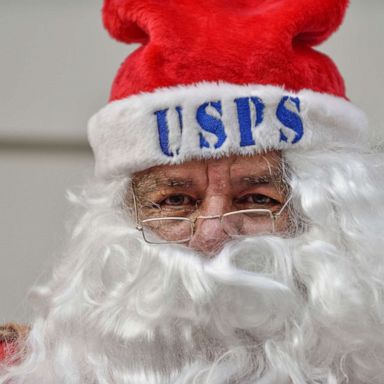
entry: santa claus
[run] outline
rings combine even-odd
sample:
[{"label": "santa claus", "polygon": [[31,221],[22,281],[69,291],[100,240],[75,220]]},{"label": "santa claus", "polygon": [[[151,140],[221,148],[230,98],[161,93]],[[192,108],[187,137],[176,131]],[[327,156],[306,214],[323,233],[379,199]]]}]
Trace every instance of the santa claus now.
[{"label": "santa claus", "polygon": [[110,102],[89,121],[89,138],[96,159],[96,178],[72,201],[85,209],[74,230],[69,249],[47,285],[33,289],[32,296],[37,315],[29,331],[3,336],[0,383],[25,384],[171,384],[311,384],[382,384],[384,380],[384,155],[368,145],[365,115],[346,98],[343,80],[332,60],[314,49],[340,26],[348,0],[105,0],[103,12],[105,26],[114,38],[124,42],[142,44],[122,65],[113,85]]}]

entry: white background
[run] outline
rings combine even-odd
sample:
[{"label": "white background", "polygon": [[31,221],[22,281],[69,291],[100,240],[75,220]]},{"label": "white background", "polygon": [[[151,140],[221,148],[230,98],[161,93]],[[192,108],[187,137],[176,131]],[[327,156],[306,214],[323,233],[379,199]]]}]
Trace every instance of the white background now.
[{"label": "white background", "polygon": [[[65,243],[67,223],[71,216],[70,206],[65,201],[65,191],[80,185],[92,175],[92,156],[86,141],[86,124],[89,117],[107,102],[111,82],[118,66],[132,48],[111,40],[102,28],[100,17],[101,0],[0,0],[0,212],[0,323],[8,321],[28,321],[31,315],[26,299],[28,288],[49,273],[51,264],[60,257]],[[384,138],[383,110],[384,78],[384,0],[352,0],[346,20],[341,30],[320,48],[335,60],[345,78],[350,99],[365,110],[370,118],[373,136]]]}]

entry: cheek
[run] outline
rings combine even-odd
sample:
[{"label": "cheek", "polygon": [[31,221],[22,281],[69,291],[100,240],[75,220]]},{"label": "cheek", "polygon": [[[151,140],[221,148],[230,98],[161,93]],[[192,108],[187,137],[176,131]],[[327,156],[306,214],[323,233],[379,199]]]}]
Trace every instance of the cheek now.
[{"label": "cheek", "polygon": [[278,233],[289,236],[293,236],[295,232],[295,225],[293,217],[291,215],[293,214],[287,209],[282,212],[282,213],[280,217],[275,221],[275,232]]}]

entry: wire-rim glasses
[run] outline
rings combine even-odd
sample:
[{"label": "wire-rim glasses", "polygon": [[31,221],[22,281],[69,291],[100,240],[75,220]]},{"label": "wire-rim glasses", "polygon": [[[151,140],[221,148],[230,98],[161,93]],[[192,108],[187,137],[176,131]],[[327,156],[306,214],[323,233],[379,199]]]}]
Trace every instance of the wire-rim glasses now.
[{"label": "wire-rim glasses", "polygon": [[156,217],[144,219],[139,219],[137,199],[134,191],[132,191],[136,222],[136,229],[142,233],[143,238],[147,243],[154,244],[171,244],[188,243],[194,236],[197,220],[220,220],[220,224],[224,232],[229,236],[234,238],[238,237],[255,236],[262,234],[267,234],[276,233],[276,224],[291,199],[287,199],[281,208],[276,213],[268,209],[249,209],[233,211],[218,215],[198,216],[194,218],[175,216]]}]

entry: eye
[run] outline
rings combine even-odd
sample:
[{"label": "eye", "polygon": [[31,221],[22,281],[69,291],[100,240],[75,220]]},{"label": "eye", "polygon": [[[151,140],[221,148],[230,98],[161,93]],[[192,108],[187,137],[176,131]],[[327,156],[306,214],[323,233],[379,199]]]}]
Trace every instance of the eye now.
[{"label": "eye", "polygon": [[195,200],[190,197],[186,195],[180,194],[177,195],[171,195],[169,196],[165,199],[160,202],[161,207],[162,206],[184,206],[193,205],[195,204]]},{"label": "eye", "polygon": [[247,195],[246,195],[236,199],[235,202],[237,204],[246,206],[245,208],[253,209],[253,208],[257,209],[258,208],[267,208],[275,206],[281,204],[276,200],[268,196],[261,194],[249,194]]}]

